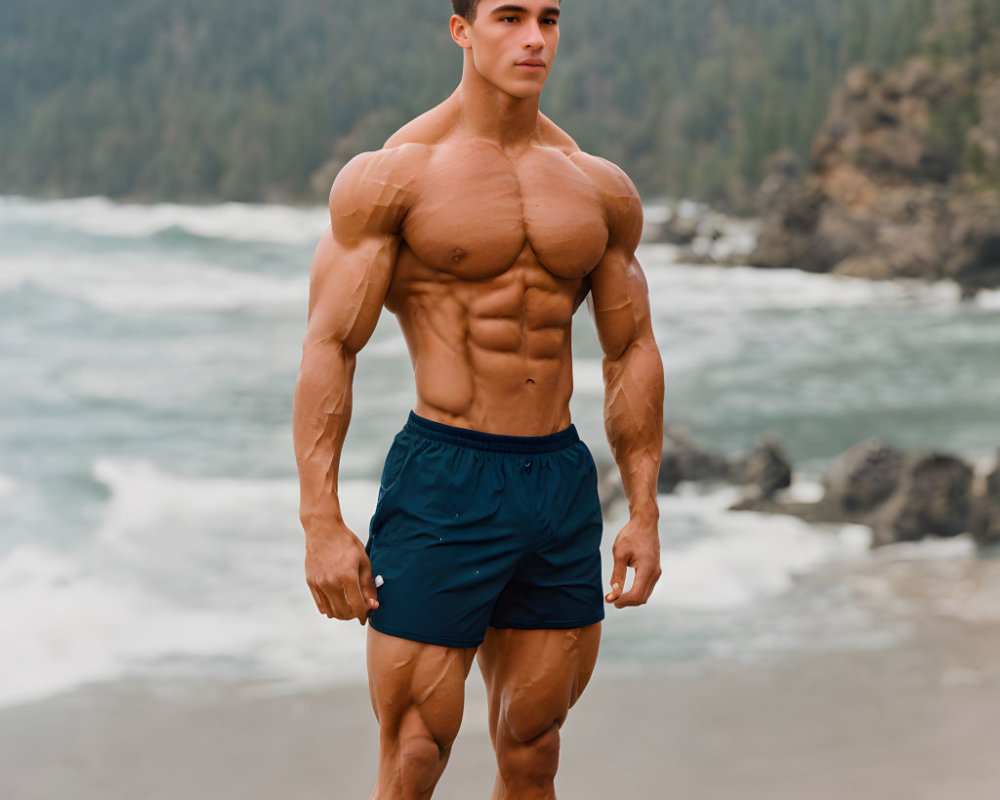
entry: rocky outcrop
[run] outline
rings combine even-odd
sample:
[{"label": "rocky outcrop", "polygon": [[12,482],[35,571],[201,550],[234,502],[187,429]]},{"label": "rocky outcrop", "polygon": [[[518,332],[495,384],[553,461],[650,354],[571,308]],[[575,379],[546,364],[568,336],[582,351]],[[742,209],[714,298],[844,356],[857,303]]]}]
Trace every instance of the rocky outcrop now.
[{"label": "rocky outcrop", "polygon": [[[902,277],[956,280],[967,295],[986,287],[1000,286],[1000,192],[978,179],[1000,168],[1000,77],[977,76],[969,65],[952,63],[941,69],[920,55],[892,73],[856,67],[847,74],[844,86],[834,94],[826,119],[813,140],[811,167],[802,181],[796,180],[796,166],[787,154],[772,159],[757,198],[765,223],[748,263],[762,267],[785,267],[879,279]],[[955,119],[977,118],[981,120],[955,142]],[[977,153],[974,165],[962,154]]]},{"label": "rocky outcrop", "polygon": [[661,223],[649,225],[645,237],[651,241],[683,245],[687,245],[694,241],[703,222],[703,217],[683,217],[676,213]]},{"label": "rocky outcrop", "polygon": [[[861,523],[873,528],[873,547],[900,541],[911,541],[930,536],[952,536],[968,532],[982,545],[1000,544],[1000,450],[997,464],[989,474],[977,476],[973,468],[957,456],[934,452],[905,452],[876,439],[860,442],[837,456],[822,479],[823,497],[815,502],[792,501],[782,490],[792,485],[793,467],[773,434],[764,434],[750,453],[730,459],[697,443],[686,428],[673,424],[666,425],[657,492],[671,494],[682,481],[728,482],[742,487],[741,496],[729,510],[790,514],[814,523]],[[616,473],[609,472],[601,482],[602,504],[622,496]]]},{"label": "rocky outcrop", "polygon": [[774,435],[766,434],[759,439],[755,448],[747,455],[737,460],[730,470],[734,481],[744,487],[743,498],[764,499],[773,497],[778,490],[789,487],[792,481],[792,466]]},{"label": "rocky outcrop", "polygon": [[694,440],[687,429],[680,425],[669,424],[664,427],[664,439],[658,483],[658,493],[672,493],[681,481],[726,481],[730,479],[731,467],[726,458],[703,447]]},{"label": "rocky outcrop", "polygon": [[757,219],[731,217],[707,206],[689,201],[680,201],[661,208],[654,207],[646,217],[641,239],[646,244],[663,243],[677,246],[675,262],[688,265],[703,264],[726,266],[745,265],[747,256],[755,244],[760,223]]},{"label": "rocky outcrop", "polygon": [[982,545],[1000,543],[1000,465],[981,482],[977,482],[973,468],[957,457],[940,453],[905,453],[879,441],[871,440],[854,445],[835,459],[823,480],[824,496],[817,502],[796,502],[777,497],[757,499],[745,497],[731,509],[791,514],[810,522],[866,524],[873,529],[873,548],[900,541],[914,541],[930,536],[952,536],[968,532]]},{"label": "rocky outcrop", "polygon": [[835,458],[823,480],[825,503],[832,508],[840,509],[846,515],[862,515],[872,512],[893,494],[900,483],[905,457],[903,452],[877,440],[869,440],[853,446]]},{"label": "rocky outcrop", "polygon": [[929,536],[953,536],[969,530],[973,471],[969,465],[954,457],[937,453],[908,455],[902,469],[898,486],[885,502],[875,511],[870,522],[876,546],[901,541],[914,541]]},{"label": "rocky outcrop", "polygon": [[776,438],[770,434],[762,435],[750,453],[730,459],[697,443],[685,427],[669,423],[664,430],[664,439],[658,483],[658,493],[671,494],[682,481],[703,482],[726,482],[742,486],[744,497],[756,500],[771,498],[778,490],[791,486],[792,466]]}]

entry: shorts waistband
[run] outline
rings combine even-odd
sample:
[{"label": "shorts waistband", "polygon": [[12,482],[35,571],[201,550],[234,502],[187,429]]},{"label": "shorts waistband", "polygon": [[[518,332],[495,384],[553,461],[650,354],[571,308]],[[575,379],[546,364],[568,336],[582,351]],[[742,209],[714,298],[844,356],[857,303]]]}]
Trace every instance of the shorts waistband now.
[{"label": "shorts waistband", "polygon": [[422,417],[410,411],[404,429],[419,436],[461,446],[482,450],[513,453],[540,453],[558,450],[581,441],[576,428],[572,423],[566,428],[551,434],[539,436],[520,436],[489,433],[445,424]]}]

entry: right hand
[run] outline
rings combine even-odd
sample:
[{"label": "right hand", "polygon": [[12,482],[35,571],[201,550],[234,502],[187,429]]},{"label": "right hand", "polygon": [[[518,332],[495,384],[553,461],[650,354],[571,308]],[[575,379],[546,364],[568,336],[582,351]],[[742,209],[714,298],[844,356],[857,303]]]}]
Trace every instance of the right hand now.
[{"label": "right hand", "polygon": [[363,627],[370,611],[378,607],[377,592],[372,574],[370,561],[359,538],[345,526],[341,526],[341,530],[334,532],[326,531],[322,534],[306,538],[305,570],[307,582],[319,612],[330,618],[347,620],[356,618]]}]

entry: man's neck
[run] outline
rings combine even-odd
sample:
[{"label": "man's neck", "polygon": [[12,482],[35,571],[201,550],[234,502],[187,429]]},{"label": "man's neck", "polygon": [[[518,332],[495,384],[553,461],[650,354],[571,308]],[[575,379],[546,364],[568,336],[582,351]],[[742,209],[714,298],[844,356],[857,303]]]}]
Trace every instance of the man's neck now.
[{"label": "man's neck", "polygon": [[460,125],[473,136],[490,140],[505,149],[516,150],[529,145],[536,136],[539,126],[539,96],[524,98],[516,98],[502,91],[484,79],[471,65],[467,65],[457,92]]}]

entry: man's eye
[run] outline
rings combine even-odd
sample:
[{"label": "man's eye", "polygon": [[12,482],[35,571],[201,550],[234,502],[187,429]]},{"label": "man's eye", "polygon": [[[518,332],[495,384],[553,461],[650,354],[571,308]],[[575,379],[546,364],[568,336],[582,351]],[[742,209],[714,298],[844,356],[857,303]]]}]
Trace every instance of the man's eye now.
[{"label": "man's eye", "polygon": [[512,16],[509,16],[500,18],[500,22],[513,21],[517,22],[517,18]]},{"label": "man's eye", "polygon": [[552,25],[556,25],[557,21],[554,19],[545,19],[541,21],[545,24]]}]

